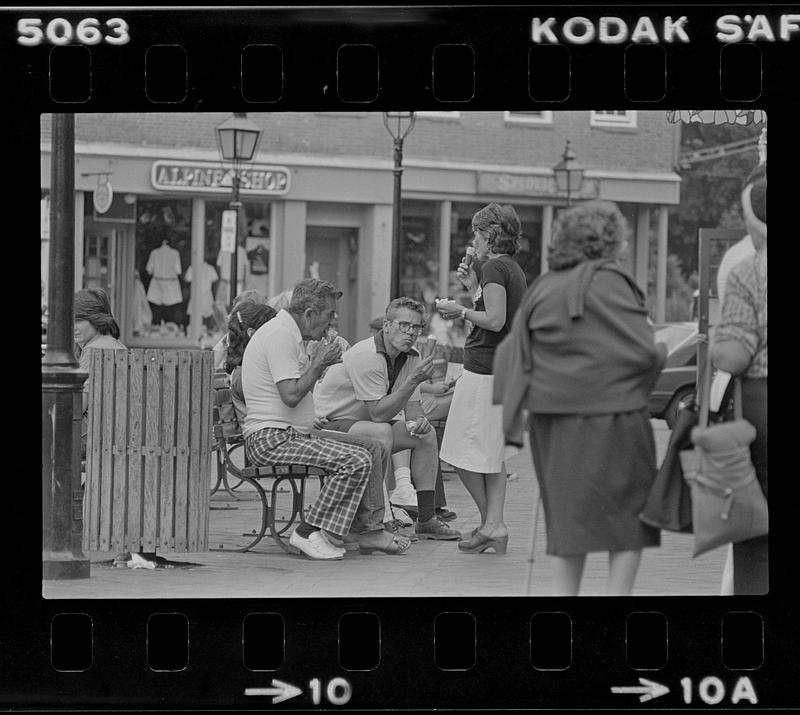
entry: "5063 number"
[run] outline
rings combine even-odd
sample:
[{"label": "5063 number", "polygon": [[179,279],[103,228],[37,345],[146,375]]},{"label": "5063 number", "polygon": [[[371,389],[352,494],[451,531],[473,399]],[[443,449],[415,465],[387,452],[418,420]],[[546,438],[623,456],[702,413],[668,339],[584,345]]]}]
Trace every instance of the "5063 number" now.
[{"label": "5063 number", "polygon": [[41,18],[22,18],[17,22],[18,44],[25,46],[37,46],[45,42],[55,45],[66,45],[76,40],[79,44],[90,45],[96,45],[102,42],[113,45],[124,45],[130,41],[129,26],[122,18],[111,18],[103,23],[96,18],[90,18],[81,19],[75,26],[69,21],[63,18],[54,18],[45,24]]}]

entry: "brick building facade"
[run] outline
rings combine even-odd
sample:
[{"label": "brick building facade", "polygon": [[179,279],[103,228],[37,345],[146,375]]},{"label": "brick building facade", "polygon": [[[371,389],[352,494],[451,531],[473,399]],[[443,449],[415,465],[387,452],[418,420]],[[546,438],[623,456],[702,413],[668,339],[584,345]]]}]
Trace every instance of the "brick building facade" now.
[{"label": "brick building facade", "polygon": [[[659,267],[666,262],[667,207],[679,203],[679,178],[674,172],[679,126],[668,122],[665,112],[583,112],[421,112],[405,142],[402,184],[401,292],[429,302],[436,296],[459,295],[452,273],[471,236],[469,224],[472,213],[490,200],[513,204],[523,220],[523,249],[517,257],[530,280],[546,268],[544,257],[554,213],[567,202],[555,187],[552,168],[560,159],[567,139],[586,174],[579,198],[603,197],[618,202],[631,226],[629,268],[643,288],[646,284],[650,234],[658,235]],[[209,344],[213,340],[225,315],[231,254],[221,251],[221,216],[231,197],[229,166],[220,161],[214,129],[229,115],[216,113],[76,114],[76,286],[102,285],[108,288],[129,347]],[[351,342],[367,335],[369,319],[382,312],[389,299],[393,197],[392,142],[378,113],[252,113],[247,116],[262,129],[261,142],[241,194],[246,216],[237,271],[239,289],[256,288],[271,296],[290,287],[301,277],[313,275],[332,280],[343,290],[341,331]],[[43,206],[47,201],[50,167],[50,116],[41,117],[41,167]],[[160,305],[152,280],[178,282],[183,300],[171,305]],[[96,207],[95,190],[108,181],[115,197],[103,213]],[[151,256],[168,256],[175,268],[158,277]],[[664,270],[660,275],[655,320],[663,319]]]}]

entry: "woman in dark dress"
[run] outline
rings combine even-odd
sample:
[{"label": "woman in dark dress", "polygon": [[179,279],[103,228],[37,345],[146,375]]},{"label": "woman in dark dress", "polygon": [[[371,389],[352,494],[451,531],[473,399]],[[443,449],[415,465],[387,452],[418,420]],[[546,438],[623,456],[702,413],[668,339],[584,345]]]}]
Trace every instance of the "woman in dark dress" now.
[{"label": "woman in dark dress", "polygon": [[615,203],[589,200],[564,211],[556,221],[548,255],[549,271],[537,279],[526,295],[519,310],[529,332],[532,366],[527,405],[530,415],[530,442],[546,518],[547,552],[553,557],[555,584],[558,595],[578,595],[587,552],[609,552],[608,594],[627,595],[632,591],[643,547],[660,545],[660,532],[638,519],[656,472],[655,442],[647,408],[648,395],[665,357],[664,345],[655,345],[642,291],[618,263],[626,243],[627,223]]}]

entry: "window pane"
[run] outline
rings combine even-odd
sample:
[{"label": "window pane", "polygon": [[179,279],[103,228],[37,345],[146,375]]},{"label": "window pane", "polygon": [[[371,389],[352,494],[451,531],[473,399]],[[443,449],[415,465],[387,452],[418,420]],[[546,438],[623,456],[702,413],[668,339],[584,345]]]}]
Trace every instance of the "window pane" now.
[{"label": "window pane", "polygon": [[188,320],[186,309],[189,295],[189,290],[183,279],[184,273],[191,263],[191,201],[174,199],[152,200],[140,198],[137,205],[135,268],[137,282],[133,310],[133,336],[139,337],[173,339],[185,337]]},{"label": "window pane", "polygon": [[439,203],[404,199],[402,203],[402,229],[399,263],[401,267],[400,272],[399,290],[402,295],[411,297],[426,304],[430,310],[438,293],[439,251]]},{"label": "window pane", "polygon": [[[203,313],[203,331],[201,337],[203,344],[215,344],[226,328],[226,317],[231,303],[230,286],[231,262],[232,253],[220,251],[222,212],[230,207],[228,201],[206,201],[204,261],[214,273],[214,280],[210,291],[201,302]],[[242,212],[245,229],[240,234],[237,256],[237,288],[235,295],[254,288],[269,298],[269,271],[271,243],[270,202],[244,202]]]}]

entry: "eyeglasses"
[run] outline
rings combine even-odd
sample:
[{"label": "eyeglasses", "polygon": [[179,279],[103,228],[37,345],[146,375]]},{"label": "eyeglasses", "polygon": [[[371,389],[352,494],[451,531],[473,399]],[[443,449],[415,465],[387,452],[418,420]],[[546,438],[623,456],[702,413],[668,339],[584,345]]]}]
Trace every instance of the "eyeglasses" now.
[{"label": "eyeglasses", "polygon": [[411,323],[406,321],[402,321],[392,320],[391,322],[396,323],[400,331],[407,334],[413,334],[420,335],[424,332],[425,328],[424,324]]}]

